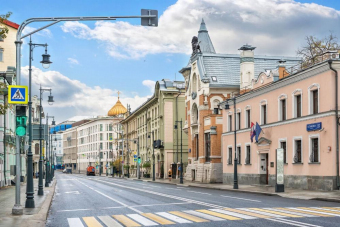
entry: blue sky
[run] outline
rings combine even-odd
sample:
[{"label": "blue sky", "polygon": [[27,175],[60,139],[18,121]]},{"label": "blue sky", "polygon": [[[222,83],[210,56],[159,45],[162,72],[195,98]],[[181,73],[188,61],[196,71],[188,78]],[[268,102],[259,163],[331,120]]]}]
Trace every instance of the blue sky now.
[{"label": "blue sky", "polygon": [[[46,31],[32,36],[33,42],[38,43],[48,43],[48,50],[53,63],[49,70],[43,70],[39,62],[44,49],[38,48],[34,49],[35,82],[35,90],[34,94],[38,94],[37,83],[41,83],[45,86],[53,87],[56,102],[54,106],[46,108],[50,115],[58,116],[60,121],[76,116],[106,115],[107,111],[116,101],[116,90],[122,91],[122,104],[131,103],[133,110],[151,95],[153,82],[165,78],[174,80],[176,75],[178,80],[184,78],[177,72],[188,63],[191,49],[190,45],[191,37],[197,34],[201,18],[205,19],[209,33],[215,46],[216,51],[220,53],[238,53],[237,49],[246,42],[257,46],[256,54],[295,56],[295,49],[302,45],[304,36],[310,35],[322,36],[337,27],[333,24],[339,24],[339,12],[322,7],[325,6],[340,10],[340,1],[336,0],[295,1],[285,0],[268,1],[266,6],[274,14],[264,17],[262,11],[265,7],[257,8],[256,1],[239,0],[237,5],[231,0],[220,1],[216,2],[207,0],[198,1],[180,0],[138,0],[64,1],[30,1],[14,0],[1,4],[0,15],[9,11],[13,12],[10,20],[19,24],[30,17],[76,16],[140,15],[140,9],[144,8],[155,9],[159,11],[160,23],[158,28],[139,28],[140,19],[117,20],[116,22],[98,23],[93,22],[58,24],[51,27]],[[28,66],[28,51],[26,38],[22,52],[22,67]],[[29,24],[30,29],[41,27],[43,23]],[[297,2],[304,3],[316,3],[317,10],[310,5],[297,4]],[[280,8],[280,12],[286,10],[286,14],[275,13],[275,8]],[[250,8],[245,7],[250,4]]]}]

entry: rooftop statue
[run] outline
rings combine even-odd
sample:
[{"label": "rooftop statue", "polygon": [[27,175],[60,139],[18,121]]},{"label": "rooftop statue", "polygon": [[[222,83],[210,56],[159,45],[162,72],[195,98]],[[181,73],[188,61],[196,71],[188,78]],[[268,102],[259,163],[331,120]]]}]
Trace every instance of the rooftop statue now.
[{"label": "rooftop statue", "polygon": [[195,36],[193,36],[191,44],[192,44],[192,51],[193,51],[192,55],[195,55],[197,53],[201,53],[200,44],[199,46],[198,38]]}]

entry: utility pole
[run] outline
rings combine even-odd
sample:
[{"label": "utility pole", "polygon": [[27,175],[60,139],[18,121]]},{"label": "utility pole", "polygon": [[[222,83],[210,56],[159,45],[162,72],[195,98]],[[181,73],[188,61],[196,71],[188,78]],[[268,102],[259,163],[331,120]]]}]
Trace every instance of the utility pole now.
[{"label": "utility pole", "polygon": [[18,215],[22,215],[23,213],[23,209],[20,203],[20,180],[21,176],[20,161],[20,145],[21,137],[17,135],[16,138],[16,174],[15,193],[15,203],[12,209],[12,214]]}]

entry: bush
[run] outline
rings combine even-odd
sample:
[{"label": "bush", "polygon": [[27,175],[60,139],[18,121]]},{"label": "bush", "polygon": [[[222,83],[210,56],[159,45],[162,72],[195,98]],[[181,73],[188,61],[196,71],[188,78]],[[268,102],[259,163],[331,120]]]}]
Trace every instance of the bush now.
[{"label": "bush", "polygon": [[147,162],[143,164],[143,168],[150,168],[151,167],[151,163],[149,162]]}]

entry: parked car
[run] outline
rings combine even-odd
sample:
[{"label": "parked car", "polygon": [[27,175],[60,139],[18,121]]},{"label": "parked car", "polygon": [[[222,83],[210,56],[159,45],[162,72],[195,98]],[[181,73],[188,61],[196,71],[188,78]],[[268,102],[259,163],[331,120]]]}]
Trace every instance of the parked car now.
[{"label": "parked car", "polygon": [[87,169],[86,174],[87,176],[91,175],[95,176],[95,167],[92,166],[88,166]]}]

